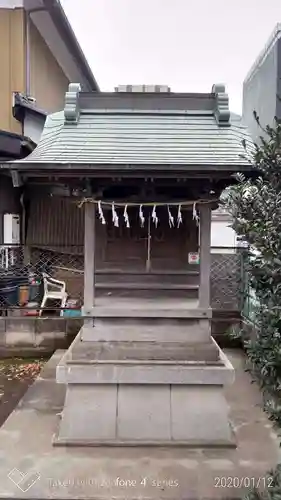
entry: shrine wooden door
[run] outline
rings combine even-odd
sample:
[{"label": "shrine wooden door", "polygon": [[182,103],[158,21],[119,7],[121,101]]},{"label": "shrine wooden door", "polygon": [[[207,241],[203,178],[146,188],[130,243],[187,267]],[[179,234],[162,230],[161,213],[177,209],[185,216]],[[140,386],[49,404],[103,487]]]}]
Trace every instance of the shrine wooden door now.
[{"label": "shrine wooden door", "polygon": [[126,227],[124,220],[120,217],[119,223],[119,227],[115,227],[110,218],[107,218],[107,224],[103,226],[98,225],[98,234],[99,250],[97,251],[98,259],[97,265],[99,269],[124,271],[133,272],[148,272],[159,271],[180,270],[184,271],[188,265],[188,252],[193,252],[197,250],[197,229],[190,212],[186,212],[181,225],[177,228],[176,212],[174,227],[169,227],[167,207],[158,207],[157,211],[159,222],[156,228],[151,216],[151,210],[146,214],[144,226],[141,227],[139,216],[139,209],[134,209],[130,208],[130,228]]},{"label": "shrine wooden door", "polygon": [[159,223],[156,227],[152,220],[150,220],[149,228],[150,236],[150,243],[149,270],[154,271],[184,271],[188,264],[188,252],[196,250],[196,242],[197,238],[196,231],[196,226],[191,217],[190,212],[186,212],[181,223],[178,228],[176,214],[174,214],[174,225],[170,228],[167,212],[167,207],[162,207],[158,211],[159,219]]},{"label": "shrine wooden door", "polygon": [[147,220],[143,228],[140,225],[138,209],[130,208],[130,228],[126,227],[124,218],[120,216],[119,221],[119,227],[115,227],[109,216],[107,219],[107,224],[100,228],[100,263],[99,267],[103,269],[139,272],[144,272],[146,268],[147,250],[147,237],[148,233],[147,224]]}]

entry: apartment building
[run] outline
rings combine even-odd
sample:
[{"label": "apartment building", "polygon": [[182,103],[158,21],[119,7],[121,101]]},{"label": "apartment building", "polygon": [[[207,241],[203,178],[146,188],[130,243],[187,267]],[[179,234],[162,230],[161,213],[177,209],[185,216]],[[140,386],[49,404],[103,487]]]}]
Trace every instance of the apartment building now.
[{"label": "apartment building", "polygon": [[45,122],[46,114],[62,109],[64,105],[64,96],[70,82],[80,82],[82,88],[86,91],[95,91],[99,88],[61,5],[58,0],[0,0],[0,65],[1,71],[0,86],[1,96],[0,119],[0,157],[4,160],[13,159],[26,156],[38,141]]},{"label": "apartment building", "polygon": [[275,28],[264,47],[262,49],[249,71],[243,83],[243,121],[247,126],[254,140],[258,141],[259,137],[263,135],[263,130],[257,123],[254,117],[253,112],[255,111],[259,117],[261,125],[265,128],[268,125],[273,125],[275,116],[281,120],[281,26],[280,22]]},{"label": "apartment building", "polygon": [[[0,91],[1,95],[0,118],[0,159],[2,163],[26,157],[36,147],[42,132],[47,114],[63,109],[65,94],[70,82],[79,82],[84,91],[98,91],[98,85],[77,40],[59,0],[0,0]],[[0,244],[19,241],[10,236],[6,242],[4,236],[7,228],[9,235],[12,230],[11,222],[15,215],[17,221],[22,209],[20,201],[22,197],[21,181],[0,171]],[[4,214],[10,214],[8,227],[4,228]]]}]

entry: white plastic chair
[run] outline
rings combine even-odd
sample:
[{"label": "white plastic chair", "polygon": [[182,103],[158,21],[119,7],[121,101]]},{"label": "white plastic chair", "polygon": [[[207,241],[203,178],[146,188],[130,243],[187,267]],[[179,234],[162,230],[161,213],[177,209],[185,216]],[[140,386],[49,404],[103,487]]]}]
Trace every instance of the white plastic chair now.
[{"label": "white plastic chair", "polygon": [[55,279],[51,277],[46,273],[42,273],[43,277],[44,289],[44,293],[39,313],[40,317],[44,308],[48,300],[57,300],[61,301],[61,307],[60,316],[63,316],[64,310],[66,303],[68,295],[66,292],[66,286],[65,282]]}]

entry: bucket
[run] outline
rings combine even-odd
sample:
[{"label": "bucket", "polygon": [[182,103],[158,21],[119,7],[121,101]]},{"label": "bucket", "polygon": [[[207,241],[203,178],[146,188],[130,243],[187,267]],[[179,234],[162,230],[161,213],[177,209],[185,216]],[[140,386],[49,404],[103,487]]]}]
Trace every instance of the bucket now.
[{"label": "bucket", "polygon": [[0,306],[4,306],[6,307],[13,306],[17,306],[18,304],[18,287],[16,286],[6,286],[8,287],[4,287],[0,288]]},{"label": "bucket", "polygon": [[19,289],[19,304],[20,306],[24,306],[28,303],[29,299],[29,287],[27,286],[20,286]]}]

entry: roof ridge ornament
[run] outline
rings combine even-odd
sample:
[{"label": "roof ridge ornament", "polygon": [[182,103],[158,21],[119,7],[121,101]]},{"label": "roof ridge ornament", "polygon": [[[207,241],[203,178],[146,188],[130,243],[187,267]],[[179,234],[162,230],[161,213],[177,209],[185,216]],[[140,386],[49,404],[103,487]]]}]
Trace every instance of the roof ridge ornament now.
[{"label": "roof ridge ornament", "polygon": [[165,85],[146,85],[148,84],[133,85],[127,84],[129,85],[119,85],[115,88],[115,92],[120,93],[151,93],[169,93],[171,92],[171,88],[169,86]]},{"label": "roof ridge ornament", "polygon": [[75,124],[79,121],[80,111],[79,104],[78,99],[79,101],[79,94],[81,91],[81,87],[79,83],[70,83],[68,89],[68,90],[65,95],[65,104],[64,111],[65,123]]},{"label": "roof ridge ornament", "polygon": [[212,87],[212,93],[215,94],[215,102],[216,100],[215,109],[215,117],[219,126],[231,126],[230,120],[229,99],[228,95],[225,91],[225,84],[214,84]]}]

